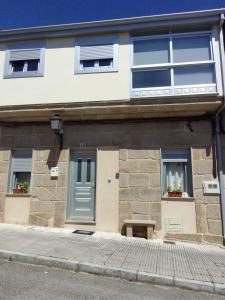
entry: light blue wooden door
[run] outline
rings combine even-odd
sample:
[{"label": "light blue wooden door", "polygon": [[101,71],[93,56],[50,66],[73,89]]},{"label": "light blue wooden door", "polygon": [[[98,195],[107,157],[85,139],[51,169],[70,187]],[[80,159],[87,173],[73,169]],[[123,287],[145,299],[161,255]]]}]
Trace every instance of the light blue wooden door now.
[{"label": "light blue wooden door", "polygon": [[72,220],[89,221],[93,221],[95,218],[95,198],[96,176],[96,152],[74,152],[71,157],[70,178],[70,196],[68,210],[68,218]]}]

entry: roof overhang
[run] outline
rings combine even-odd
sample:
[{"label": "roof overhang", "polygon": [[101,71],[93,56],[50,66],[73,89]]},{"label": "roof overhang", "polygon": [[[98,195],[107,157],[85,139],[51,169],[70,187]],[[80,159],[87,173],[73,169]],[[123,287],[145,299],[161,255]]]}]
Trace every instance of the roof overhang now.
[{"label": "roof overhang", "polygon": [[59,113],[64,121],[101,120],[125,119],[144,118],[169,117],[203,116],[213,114],[222,105],[222,99],[213,97],[205,97],[201,99],[191,99],[177,102],[164,100],[160,102],[148,101],[141,100],[130,103],[130,101],[113,101],[101,103],[96,102],[92,103],[69,103],[45,105],[13,106],[1,107],[0,114],[0,124],[6,124],[10,122],[43,122],[48,121],[53,114]]},{"label": "roof overhang", "polygon": [[7,30],[0,30],[0,42],[33,39],[38,39],[60,37],[67,37],[77,35],[83,35],[103,33],[124,32],[129,31],[129,32],[146,29],[155,29],[153,28],[161,29],[170,27],[171,28],[183,26],[210,26],[221,23],[221,15],[225,13],[225,8],[219,9],[200,11],[187,12],[179,13],[158,15],[138,17],[90,22],[56,25],[36,27]]}]

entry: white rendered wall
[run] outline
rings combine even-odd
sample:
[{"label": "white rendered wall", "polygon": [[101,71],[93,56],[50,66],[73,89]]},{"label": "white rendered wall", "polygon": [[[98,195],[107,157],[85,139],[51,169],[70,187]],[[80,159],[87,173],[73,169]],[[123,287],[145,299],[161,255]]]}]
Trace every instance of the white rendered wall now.
[{"label": "white rendered wall", "polygon": [[74,74],[75,46],[75,38],[53,39],[46,40],[45,62],[44,69],[44,77],[17,78],[3,79],[4,66],[5,60],[5,50],[8,45],[0,45],[0,83],[1,97],[0,106],[11,105],[44,104],[81,102],[92,101],[125,100],[129,99],[130,80],[128,34],[119,34],[119,72],[84,74]]}]

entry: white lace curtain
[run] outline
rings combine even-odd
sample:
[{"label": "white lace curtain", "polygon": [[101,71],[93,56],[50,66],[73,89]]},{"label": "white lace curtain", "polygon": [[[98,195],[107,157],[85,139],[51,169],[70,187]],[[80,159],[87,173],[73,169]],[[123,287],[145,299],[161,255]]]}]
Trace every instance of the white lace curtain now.
[{"label": "white lace curtain", "polygon": [[183,163],[179,163],[171,162],[172,163],[167,163],[166,170],[166,176],[167,188],[169,187],[173,190],[181,189],[182,193],[184,190],[184,168]]}]

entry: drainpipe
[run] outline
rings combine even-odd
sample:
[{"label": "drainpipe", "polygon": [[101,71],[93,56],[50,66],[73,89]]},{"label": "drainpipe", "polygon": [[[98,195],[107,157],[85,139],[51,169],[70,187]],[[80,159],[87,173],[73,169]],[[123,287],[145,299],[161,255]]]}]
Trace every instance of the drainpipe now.
[{"label": "drainpipe", "polygon": [[217,166],[218,176],[220,187],[220,195],[221,209],[222,225],[224,244],[225,242],[225,202],[224,183],[223,166],[222,157],[221,136],[220,118],[220,114],[222,113],[225,108],[225,56],[224,51],[225,51],[224,47],[223,32],[223,25],[225,18],[224,19],[224,14],[221,14],[220,30],[219,35],[220,52],[222,69],[222,80],[223,92],[224,100],[222,105],[216,113],[215,117],[216,121],[216,142],[217,162]]}]

